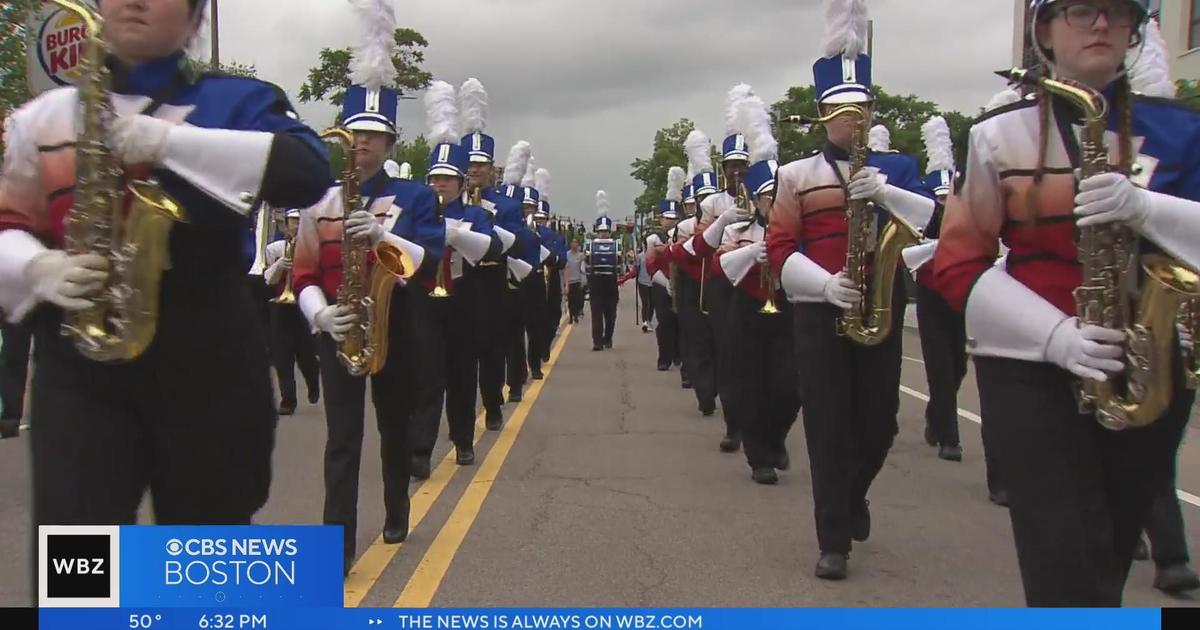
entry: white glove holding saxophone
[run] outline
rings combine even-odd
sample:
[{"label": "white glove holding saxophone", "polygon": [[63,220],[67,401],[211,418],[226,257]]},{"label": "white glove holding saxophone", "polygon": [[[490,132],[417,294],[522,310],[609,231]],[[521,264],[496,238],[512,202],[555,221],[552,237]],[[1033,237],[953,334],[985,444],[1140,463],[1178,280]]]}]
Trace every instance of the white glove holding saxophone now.
[{"label": "white glove holding saxophone", "polygon": [[371,212],[364,210],[356,210],[345,221],[344,228],[349,236],[356,239],[367,239],[373,248],[383,238],[385,230],[383,226]]},{"label": "white glove holding saxophone", "polygon": [[108,277],[108,262],[104,257],[96,254],[69,255],[62,250],[49,250],[35,256],[24,268],[25,276],[34,293],[40,300],[51,303],[70,311],[76,311],[93,307],[93,302],[87,298],[101,290]]},{"label": "white glove holding saxophone", "polygon": [[1107,380],[1107,373],[1118,373],[1124,369],[1124,364],[1121,359],[1126,352],[1121,344],[1125,341],[1125,334],[1119,331],[1093,325],[1079,327],[1077,316],[1066,319],[1057,326],[1051,336],[1045,351],[1046,359],[1083,378],[1101,381]]},{"label": "white glove holding saxophone", "polygon": [[350,306],[339,306],[335,304],[326,306],[319,311],[314,318],[314,322],[319,329],[329,334],[334,340],[339,342],[345,339],[345,335],[357,324],[357,316]]},{"label": "white glove holding saxophone", "polygon": [[829,277],[824,286],[825,299],[830,303],[843,309],[848,308],[861,301],[862,297],[861,293],[844,271],[842,271]]}]

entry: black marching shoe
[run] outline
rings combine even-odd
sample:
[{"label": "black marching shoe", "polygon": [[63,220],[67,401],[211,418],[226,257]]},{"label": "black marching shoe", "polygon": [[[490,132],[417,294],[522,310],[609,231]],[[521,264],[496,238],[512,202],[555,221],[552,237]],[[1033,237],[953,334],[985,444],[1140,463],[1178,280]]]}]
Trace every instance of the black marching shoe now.
[{"label": "black marching shoe", "polygon": [[410,473],[412,478],[420,480],[428,479],[431,473],[431,463],[429,455],[414,455],[412,459]]},{"label": "black marching shoe", "polygon": [[661,361],[657,363],[657,371],[668,371],[670,368],[670,362],[661,362]]},{"label": "black marching shoe", "polygon": [[691,389],[692,385],[689,379],[685,377],[681,377],[681,389]]},{"label": "black marching shoe", "polygon": [[522,401],[522,394],[519,388],[510,388],[508,399],[509,403],[518,403]]},{"label": "black marching shoe", "polygon": [[774,485],[778,483],[779,478],[774,468],[767,467],[763,468],[756,468],[752,470],[751,478],[756,483],[764,485]]},{"label": "black marching shoe", "polygon": [[1175,595],[1200,588],[1200,577],[1185,563],[1175,563],[1170,565],[1157,567],[1153,587],[1169,594]]},{"label": "black marching shoe", "polygon": [[344,556],[344,566],[343,577],[347,577],[351,570],[353,566],[354,562],[354,556]]},{"label": "black marching shoe", "polygon": [[385,523],[383,531],[383,539],[386,544],[399,544],[406,540],[409,528],[408,513],[406,510],[403,518],[398,518],[393,521],[389,519]]},{"label": "black marching shoe", "polygon": [[822,552],[815,568],[815,576],[822,579],[831,580],[844,580],[847,576],[847,555],[842,553]]},{"label": "black marching shoe", "polygon": [[785,471],[790,468],[790,457],[786,448],[782,448],[777,455],[775,467],[776,469]]},{"label": "black marching shoe", "polygon": [[288,401],[284,402],[281,402],[279,408],[278,412],[280,416],[287,416],[294,415],[295,411],[297,405],[295,401]]},{"label": "black marching shoe", "polygon": [[602,351],[604,347],[600,344],[594,344],[592,350],[593,351]]},{"label": "black marching shoe", "polygon": [[864,499],[852,515],[851,532],[852,539],[859,542],[863,542],[869,539],[871,527],[871,518],[869,510],[869,501]]},{"label": "black marching shoe", "polygon": [[1135,548],[1133,558],[1136,561],[1144,561],[1149,560],[1150,555],[1146,539],[1140,535],[1138,541],[1138,542]]},{"label": "black marching shoe", "polygon": [[944,444],[939,447],[938,453],[938,457],[943,460],[949,461],[960,462],[962,461],[962,449],[960,445],[948,445]]},{"label": "black marching shoe", "polygon": [[739,436],[725,435],[721,441],[719,447],[722,453],[732,453],[738,451],[741,445],[741,440]]},{"label": "black marching shoe", "polygon": [[456,447],[456,463],[461,466],[470,466],[475,464],[475,456],[473,448],[462,448]]},{"label": "black marching shoe", "polygon": [[486,429],[492,431],[496,431],[501,429],[503,422],[503,413],[498,409],[491,409],[486,411],[485,424]]},{"label": "black marching shoe", "polygon": [[15,438],[19,437],[20,421],[19,419],[6,419],[4,420],[0,420],[0,438]]},{"label": "black marching shoe", "polygon": [[309,403],[314,405],[318,403],[320,399],[320,392],[319,381],[313,386],[308,388],[307,393],[307,399]]},{"label": "black marching shoe", "polygon": [[532,373],[531,378],[533,380],[544,380],[544,375],[540,369]]},{"label": "black marching shoe", "polygon": [[1007,507],[1009,504],[1008,494],[1006,490],[997,490],[999,491],[989,493],[989,501],[996,505],[1003,507]]}]

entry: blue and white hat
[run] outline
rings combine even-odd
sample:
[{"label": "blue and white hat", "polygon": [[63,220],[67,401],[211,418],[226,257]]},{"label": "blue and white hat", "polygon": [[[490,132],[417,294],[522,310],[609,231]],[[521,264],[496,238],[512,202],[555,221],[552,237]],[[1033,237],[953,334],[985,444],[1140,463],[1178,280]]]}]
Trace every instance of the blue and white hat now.
[{"label": "blue and white hat", "polygon": [[691,182],[693,199],[702,195],[712,194],[716,192],[716,179],[710,155],[711,147],[709,137],[701,131],[693,130],[687,137],[684,144],[685,152],[688,158],[689,170],[693,175]]},{"label": "blue and white hat", "polygon": [[759,161],[749,167],[743,178],[743,182],[750,194],[755,197],[765,194],[773,194],[775,190],[775,183],[776,175],[779,165],[775,159]]},{"label": "blue and white hat", "polygon": [[690,184],[686,184],[682,190],[682,199],[683,203],[689,203],[694,202],[695,198],[694,185]]},{"label": "blue and white hat", "polygon": [[359,17],[361,33],[360,44],[353,50],[350,66],[351,86],[347,89],[342,106],[342,123],[345,128],[354,131],[373,131],[397,135],[396,123],[399,94],[390,87],[396,79],[396,70],[391,61],[396,49],[394,38],[396,22],[393,0],[378,0],[371,3],[358,3],[354,5]]},{"label": "blue and white hat", "polygon": [[823,44],[823,57],[814,62],[813,69],[815,91],[818,103],[832,105],[870,102],[874,98],[871,91],[871,60],[864,52],[868,39],[868,14],[865,0],[830,0],[827,5],[825,38]]},{"label": "blue and white hat", "polygon": [[676,201],[664,200],[660,204],[660,217],[672,220],[678,220],[681,212],[680,203]]},{"label": "blue and white hat", "polygon": [[286,219],[296,218],[297,219],[301,218],[301,213],[299,209],[291,209],[286,211],[285,216]]},{"label": "blue and white hat", "polygon": [[523,205],[529,206],[533,206],[536,211],[540,206],[541,196],[536,186],[536,161],[532,156],[527,159],[525,172],[520,181],[521,189],[521,198]]},{"label": "blue and white hat", "polygon": [[726,136],[722,144],[722,162],[735,161],[749,161],[749,152],[740,114],[744,101],[755,94],[752,87],[743,83],[732,87],[727,94],[724,120]]},{"label": "blue and white hat", "polygon": [[713,194],[718,192],[716,177],[715,173],[711,172],[706,172],[695,176],[692,183],[694,193],[694,197]]},{"label": "blue and white hat", "polygon": [[504,168],[501,192],[510,198],[522,201],[524,195],[522,183],[529,163],[532,158],[531,153],[531,145],[527,141],[521,140],[514,144],[509,153]]},{"label": "blue and white hat", "polygon": [[481,82],[474,78],[470,78],[460,87],[459,92],[463,129],[466,135],[462,137],[460,143],[469,153],[470,163],[491,163],[495,161],[495,139],[485,133],[488,110],[488,95]]},{"label": "blue and white hat", "polygon": [[455,88],[445,81],[434,81],[427,89],[424,100],[429,131],[429,138],[434,144],[431,154],[427,178],[437,175],[445,175],[465,178],[469,161],[468,151],[458,144],[459,136],[457,132],[458,116],[458,102]]},{"label": "blue and white hat", "polygon": [[678,219],[680,211],[680,204],[683,198],[683,191],[685,187],[686,179],[686,174],[683,168],[676,166],[671,166],[668,172],[667,179],[667,186],[665,198],[660,204],[660,212],[662,217],[669,219]]},{"label": "blue and white hat", "polygon": [[953,154],[951,132],[945,119],[941,116],[934,116],[922,125],[921,131],[927,154],[926,178],[925,184],[936,196],[949,195],[952,179],[955,168]]},{"label": "blue and white hat", "polygon": [[745,137],[742,133],[738,133],[726,137],[723,144],[722,162],[737,160],[749,160],[749,154]]},{"label": "blue and white hat", "polygon": [[756,95],[751,95],[742,102],[739,111],[741,126],[745,131],[750,149],[749,156],[753,163],[743,177],[743,183],[751,197],[774,193],[776,173],[778,169],[778,144],[773,135],[769,111],[765,103]]},{"label": "blue and white hat", "polygon": [[550,214],[549,195],[551,180],[550,172],[544,168],[539,168],[534,172],[535,187],[535,191],[538,195],[539,202],[536,209],[533,214],[534,220],[548,219]]},{"label": "blue and white hat", "polygon": [[607,231],[610,232],[613,230],[613,222],[608,216],[610,211],[608,198],[605,191],[601,190],[596,193],[597,218],[593,226],[593,232]]}]

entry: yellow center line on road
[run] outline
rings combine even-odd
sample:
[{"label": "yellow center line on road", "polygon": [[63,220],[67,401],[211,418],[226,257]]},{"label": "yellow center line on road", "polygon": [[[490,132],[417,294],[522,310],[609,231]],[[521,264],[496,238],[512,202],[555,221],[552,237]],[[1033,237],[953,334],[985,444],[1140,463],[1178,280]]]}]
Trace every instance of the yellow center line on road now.
[{"label": "yellow center line on road", "polygon": [[[344,583],[344,607],[353,608],[359,605],[384,572],[404,544],[385,544],[381,534],[356,562]],[[452,448],[441,461],[428,479],[419,486],[410,500],[410,533],[416,529],[453,478],[459,467],[455,461],[455,450]],[[476,420],[474,443],[478,444],[484,432],[483,421],[486,413],[481,413]]]},{"label": "yellow center line on road", "polygon": [[424,555],[407,584],[395,603],[395,607],[420,608],[429,606],[440,586],[452,561],[479,513],[503,465],[523,427],[531,409],[549,378],[573,326],[568,323],[563,329],[543,370],[544,380],[533,382],[523,400],[513,414],[505,430],[499,435],[445,524]]}]

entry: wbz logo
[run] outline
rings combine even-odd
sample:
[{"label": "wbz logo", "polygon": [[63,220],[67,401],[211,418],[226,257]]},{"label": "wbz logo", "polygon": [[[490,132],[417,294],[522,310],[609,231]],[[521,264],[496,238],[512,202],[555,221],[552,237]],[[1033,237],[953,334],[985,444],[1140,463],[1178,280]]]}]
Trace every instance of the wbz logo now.
[{"label": "wbz logo", "polygon": [[117,607],[119,600],[119,582],[118,569],[119,527],[61,526],[44,526],[39,528],[39,606],[44,607]]}]

